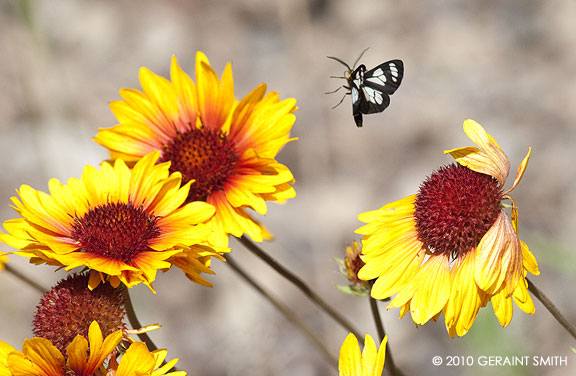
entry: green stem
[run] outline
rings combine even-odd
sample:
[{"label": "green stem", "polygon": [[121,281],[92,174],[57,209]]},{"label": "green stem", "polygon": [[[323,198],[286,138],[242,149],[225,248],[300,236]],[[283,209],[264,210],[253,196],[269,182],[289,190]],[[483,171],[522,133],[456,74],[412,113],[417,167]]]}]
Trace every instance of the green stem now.
[{"label": "green stem", "polygon": [[567,331],[575,340],[576,338],[576,328],[566,319],[564,317],[550,300],[534,285],[534,283],[527,278],[528,286],[529,291],[537,298],[552,315]]},{"label": "green stem", "polygon": [[358,338],[362,338],[358,331],[354,328],[352,324],[319,296],[297,276],[280,264],[266,253],[249,239],[245,236],[238,239],[246,248],[265,262],[281,275],[293,284],[304,293],[305,296],[315,303],[327,314],[348,331],[354,334]]},{"label": "green stem", "polygon": [[15,269],[9,264],[5,264],[4,266],[6,271],[8,272],[22,281],[26,283],[26,284],[40,292],[42,294],[49,290],[47,289],[38,283],[34,281],[27,276]]},{"label": "green stem", "polygon": [[266,299],[295,326],[315,345],[329,363],[337,369],[338,365],[338,360],[336,356],[330,352],[327,348],[321,341],[312,331],[290,308],[279,301],[268,292],[234,261],[230,254],[226,255],[227,264],[243,279],[257,291]]}]

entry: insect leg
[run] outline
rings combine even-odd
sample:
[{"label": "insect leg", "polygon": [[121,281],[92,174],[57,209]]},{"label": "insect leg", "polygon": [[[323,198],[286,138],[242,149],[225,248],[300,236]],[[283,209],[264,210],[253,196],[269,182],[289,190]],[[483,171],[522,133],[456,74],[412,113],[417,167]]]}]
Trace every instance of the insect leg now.
[{"label": "insect leg", "polygon": [[331,108],[334,109],[340,105],[344,100],[344,97],[345,99],[346,95],[348,95],[351,93],[346,93],[336,105]]},{"label": "insect leg", "polygon": [[326,92],[324,93],[326,94],[330,94],[338,92],[338,91],[344,87],[345,86],[339,86],[338,88],[332,91]]}]

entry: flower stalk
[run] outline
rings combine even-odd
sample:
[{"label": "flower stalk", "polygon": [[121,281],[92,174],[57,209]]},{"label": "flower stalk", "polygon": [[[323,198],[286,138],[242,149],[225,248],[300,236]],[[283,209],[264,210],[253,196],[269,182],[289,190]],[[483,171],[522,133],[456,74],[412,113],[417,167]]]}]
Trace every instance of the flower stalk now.
[{"label": "flower stalk", "polygon": [[528,289],[544,306],[568,333],[576,340],[576,329],[560,312],[553,303],[549,300],[547,296],[540,291],[534,284],[532,281],[527,278],[528,285]]},{"label": "flower stalk", "polygon": [[242,268],[238,265],[231,255],[226,255],[227,265],[266,299],[289,321],[298,328],[311,343],[313,343],[320,352],[329,363],[337,369],[338,361],[336,356],[329,351],[329,350],[307,325],[287,306],[279,301],[268,292]]},{"label": "flower stalk", "polygon": [[36,282],[31,279],[30,278],[8,264],[7,264],[5,265],[4,266],[6,271],[22,281],[42,294],[45,293],[48,289]]},{"label": "flower stalk", "polygon": [[[122,294],[127,317],[133,329],[137,329],[142,327],[142,326],[138,319],[129,293],[128,288],[122,287]],[[153,351],[158,350],[158,348],[146,332],[136,333],[142,342],[143,341],[147,346],[149,351]]]},{"label": "flower stalk", "polygon": [[[382,341],[386,336],[382,320],[380,314],[378,306],[378,300],[377,300],[370,296],[369,299],[370,307],[371,311],[375,324],[378,334],[379,340]],[[388,372],[392,376],[403,376],[403,373],[398,369],[397,369],[392,356],[389,342],[386,347],[386,361],[384,365]]]},{"label": "flower stalk", "polygon": [[327,314],[348,331],[352,333],[357,337],[361,338],[361,336],[356,328],[345,318],[311,289],[304,281],[279,263],[265,252],[253,242],[245,236],[243,236],[237,240],[255,255],[261,259],[281,275],[303,292],[305,296],[316,304]]}]

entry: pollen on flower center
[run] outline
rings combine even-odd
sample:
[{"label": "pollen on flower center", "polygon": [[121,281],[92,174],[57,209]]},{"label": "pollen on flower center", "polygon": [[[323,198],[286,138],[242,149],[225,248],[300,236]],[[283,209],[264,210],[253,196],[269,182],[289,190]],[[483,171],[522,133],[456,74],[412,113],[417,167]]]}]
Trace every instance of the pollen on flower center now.
[{"label": "pollen on flower center", "polygon": [[147,243],[158,236],[161,232],[156,223],[158,218],[145,212],[142,208],[136,207],[130,203],[108,203],[91,209],[81,218],[76,218],[73,227],[72,236],[84,251],[119,260],[129,264],[138,253],[151,250]]},{"label": "pollen on flower center", "polygon": [[421,185],[415,203],[415,211],[414,216],[419,240],[434,253],[446,253],[456,256],[476,247],[483,236],[495,221],[499,213],[499,206],[502,196],[502,192],[496,179],[491,176],[479,173],[458,164],[453,164],[441,168],[430,176]]},{"label": "pollen on flower center", "polygon": [[227,180],[233,173],[239,156],[235,152],[235,145],[220,131],[194,128],[184,133],[178,133],[164,149],[162,155],[162,161],[171,161],[171,172],[178,171],[182,173],[184,183],[194,179],[195,181],[191,186],[187,202],[194,201],[205,201],[210,194],[222,189]]}]

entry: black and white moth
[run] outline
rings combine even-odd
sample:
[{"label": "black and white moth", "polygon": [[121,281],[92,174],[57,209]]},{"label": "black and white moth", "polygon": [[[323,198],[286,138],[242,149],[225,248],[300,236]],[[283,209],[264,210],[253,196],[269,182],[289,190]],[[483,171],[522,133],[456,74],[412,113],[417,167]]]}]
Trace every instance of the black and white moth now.
[{"label": "black and white moth", "polygon": [[[390,97],[398,88],[402,81],[404,70],[403,62],[397,59],[388,61],[381,64],[372,69],[367,71],[365,65],[361,63],[356,69],[355,67],[359,60],[368,49],[365,49],[357,59],[352,68],[342,60],[336,57],[326,56],[329,58],[335,60],[344,65],[347,69],[343,76],[331,76],[331,78],[341,78],[346,80],[348,84],[326,94],[334,93],[343,87],[349,91],[345,94],[352,96],[353,116],[357,127],[362,127],[363,123],[363,114],[369,114],[382,112],[390,105]],[[340,101],[334,108],[341,104],[345,96]]]}]

